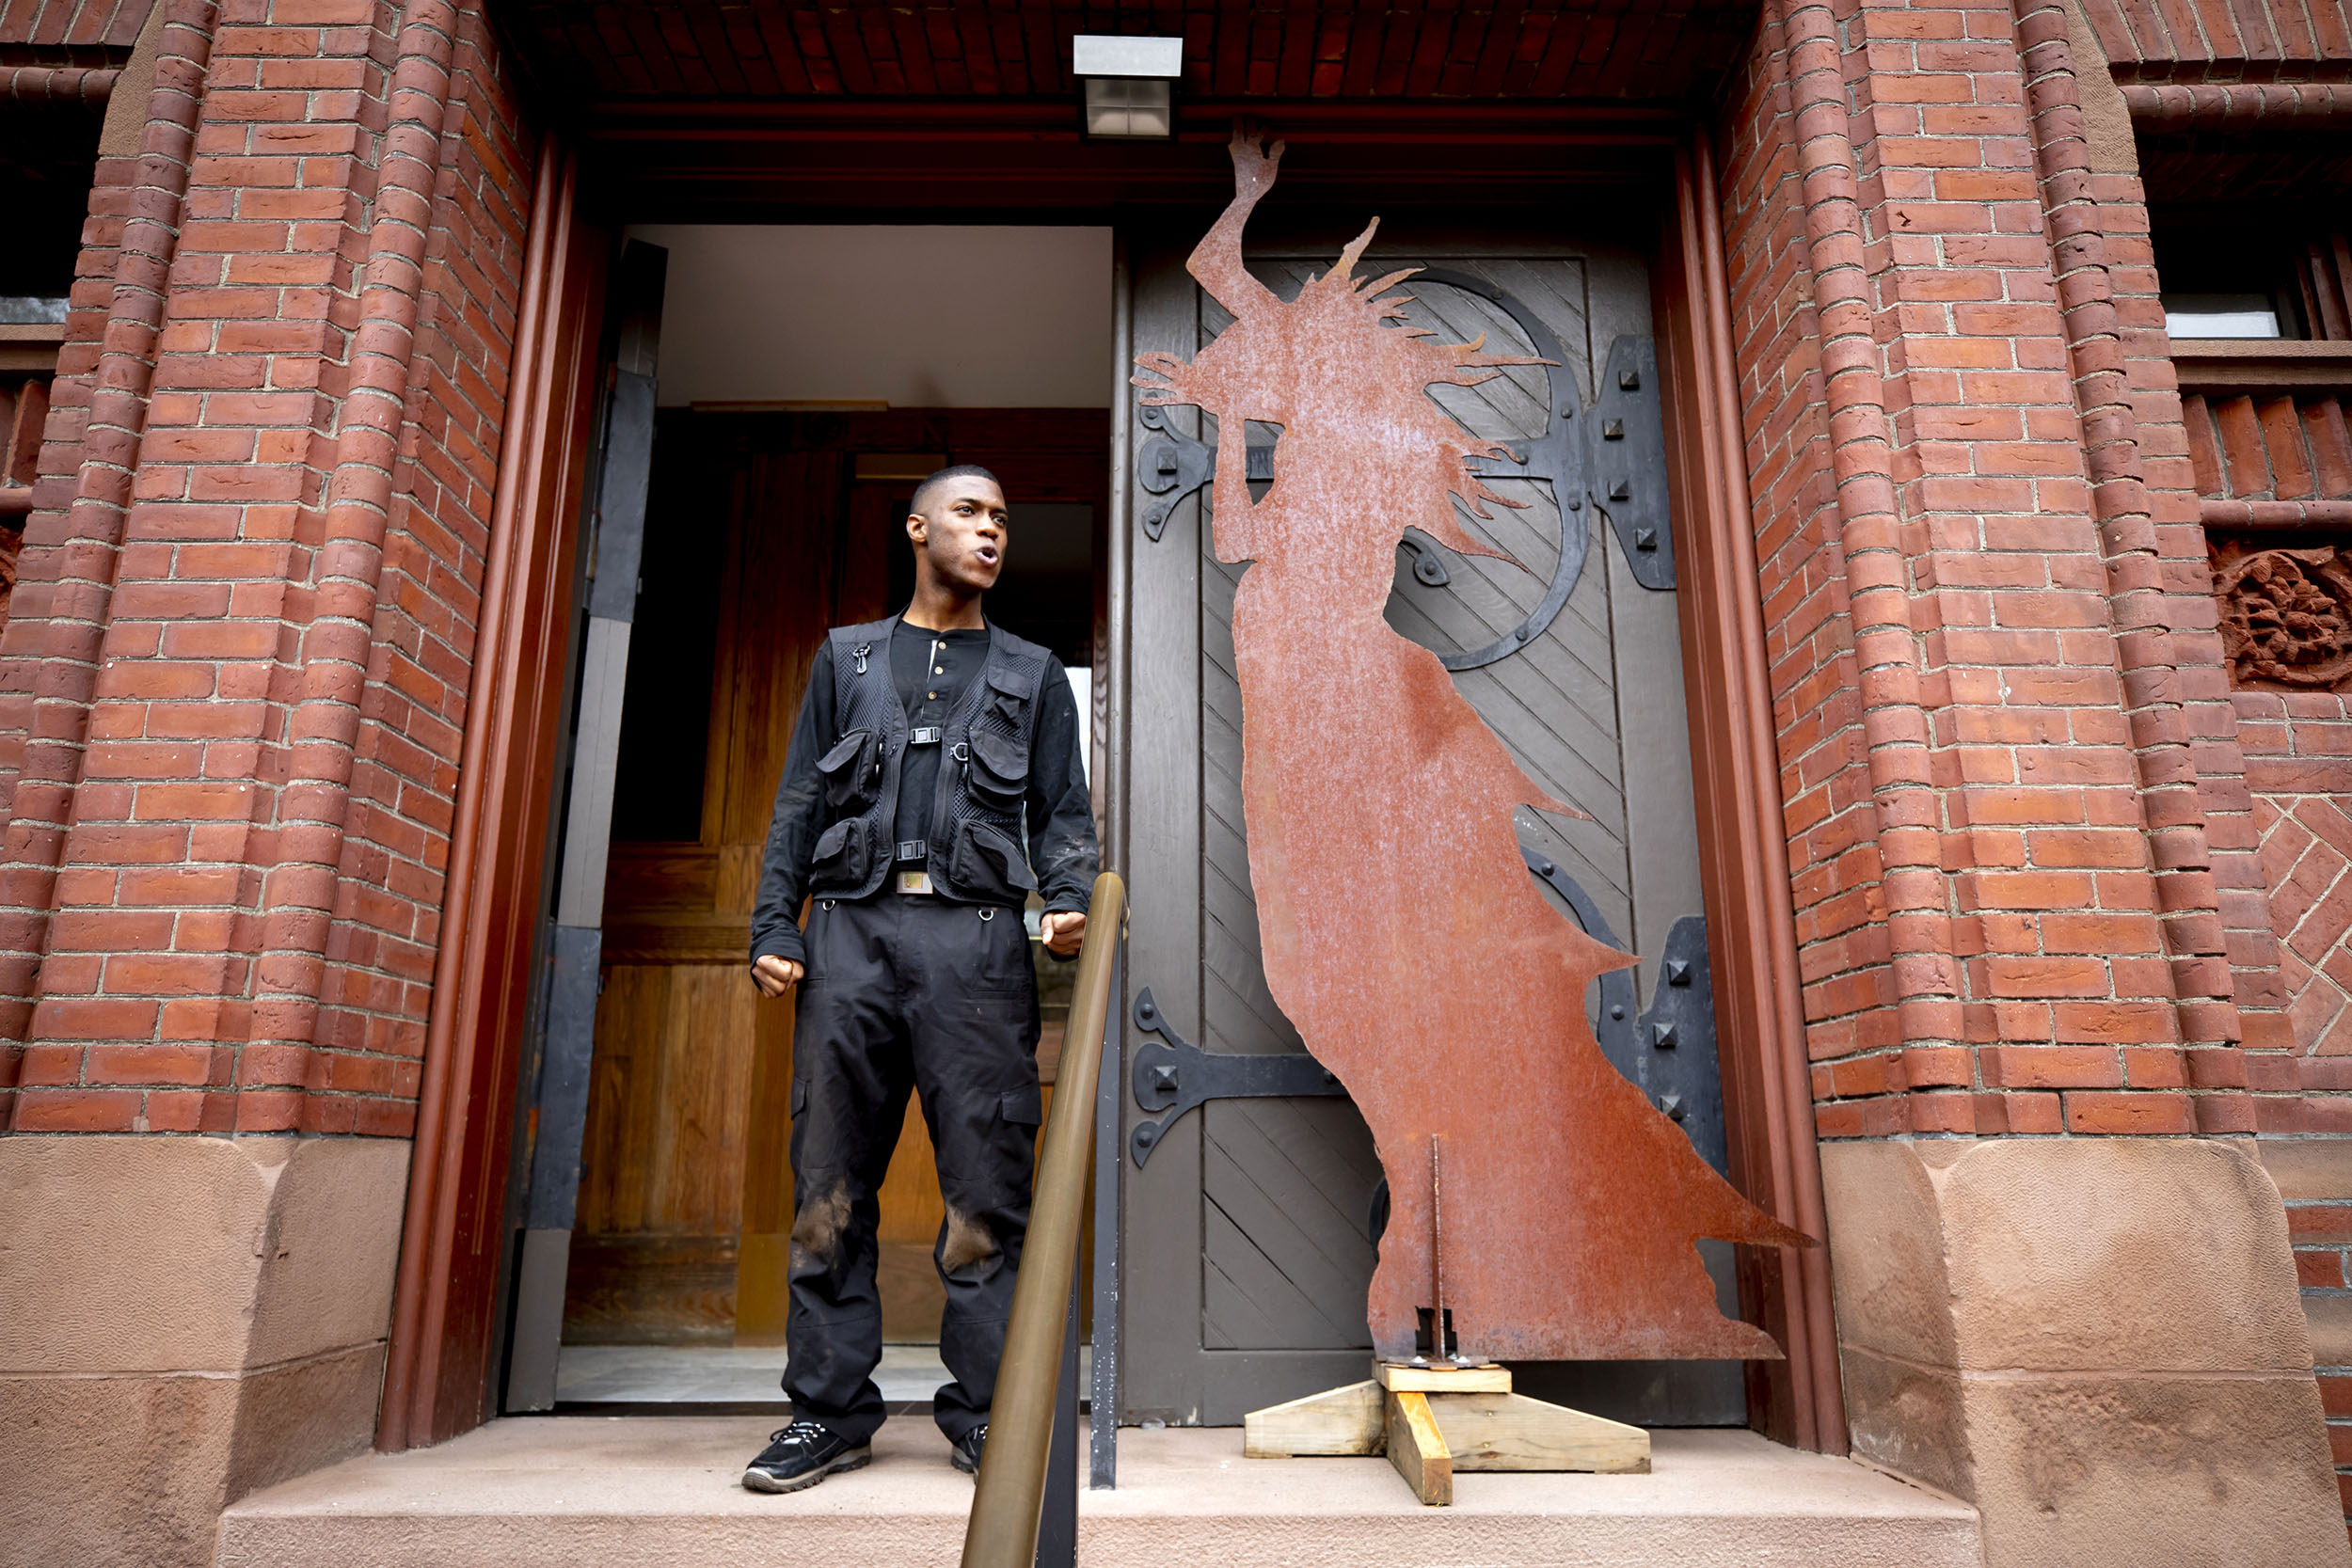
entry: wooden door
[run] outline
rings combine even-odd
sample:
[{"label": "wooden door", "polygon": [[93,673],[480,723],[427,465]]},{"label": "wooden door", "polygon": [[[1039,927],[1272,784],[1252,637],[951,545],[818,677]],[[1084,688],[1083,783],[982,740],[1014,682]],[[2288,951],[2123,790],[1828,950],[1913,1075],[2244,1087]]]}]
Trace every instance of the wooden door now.
[{"label": "wooden door", "polygon": [[604,920],[604,970],[565,1323],[567,1341],[693,1343],[779,1338],[791,1198],[787,1154],[792,1003],[761,1000],[744,972],[751,914],[771,803],[810,662],[827,626],[881,613],[881,537],[850,540],[846,453],[746,442],[723,423],[672,410],[659,427],[636,643],[629,669]]},{"label": "wooden door", "polygon": [[[1378,1161],[1363,1121],[1344,1099],[1224,1099],[1183,1118],[1127,1177],[1122,1234],[1124,1416],[1228,1425],[1251,1409],[1359,1378],[1370,1351],[1363,1299],[1376,1256]],[[1300,1052],[1301,1041],[1271,1000],[1263,974],[1239,791],[1241,718],[1229,621],[1241,571],[1214,559],[1205,490],[1169,512],[1159,539],[1131,538],[1126,841],[1133,892],[1130,991],[1148,986],[1174,1030],[1210,1052]],[[1541,787],[1592,814],[1588,822],[1519,816],[1521,843],[1571,874],[1618,937],[1645,958],[1638,984],[1646,998],[1669,927],[1702,910],[1675,594],[1640,586],[1613,531],[1593,517],[1585,561],[1563,609],[1518,653],[1455,674],[1455,684]],[[1439,586],[1417,579],[1406,550],[1388,618],[1399,631],[1444,654],[1493,643],[1538,609],[1561,555],[1561,499],[1546,481],[1491,482],[1525,508],[1461,521],[1526,565],[1445,555]],[[1421,263],[1507,293],[1556,336],[1585,407],[1614,338],[1651,332],[1646,281],[1639,259],[1620,248],[1558,245],[1470,255],[1373,253],[1367,271]],[[1741,1423],[1746,1416],[1739,1364],[1629,1363],[1527,1368],[1521,1386],[1626,1418],[1674,1423]],[[1190,356],[1230,323],[1182,270],[1182,250],[1139,240],[1132,249],[1134,347]],[[1474,388],[1435,388],[1433,395],[1477,435],[1524,444],[1554,418],[1547,372],[1525,368]],[[1509,353],[1535,352],[1525,328],[1478,293],[1424,280],[1410,285],[1409,324]],[[1338,241],[1311,254],[1256,256],[1252,267],[1283,298],[1332,262]],[[1167,410],[1177,431],[1212,442],[1242,434],[1200,430],[1198,409]],[[1400,974],[1399,985],[1475,985],[1475,975]],[[1729,1249],[1708,1259],[1731,1309]],[[1277,431],[1251,427],[1251,446],[1273,444]],[[1130,505],[1142,517],[1152,499],[1138,489]]]}]

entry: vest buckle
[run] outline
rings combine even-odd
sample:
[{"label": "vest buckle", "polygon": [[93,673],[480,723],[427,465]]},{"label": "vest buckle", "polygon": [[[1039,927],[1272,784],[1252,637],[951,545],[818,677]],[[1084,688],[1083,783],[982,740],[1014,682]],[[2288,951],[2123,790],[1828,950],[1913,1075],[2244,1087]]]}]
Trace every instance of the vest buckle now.
[{"label": "vest buckle", "polygon": [[944,726],[919,726],[910,730],[909,742],[911,746],[939,745],[944,737]]}]

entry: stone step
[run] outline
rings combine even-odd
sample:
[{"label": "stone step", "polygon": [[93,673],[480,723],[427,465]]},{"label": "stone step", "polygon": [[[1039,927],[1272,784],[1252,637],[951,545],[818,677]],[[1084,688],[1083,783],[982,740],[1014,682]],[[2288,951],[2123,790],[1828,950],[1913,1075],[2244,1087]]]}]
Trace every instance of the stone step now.
[{"label": "stone step", "polygon": [[[1464,1474],[1451,1509],[1422,1509],[1383,1459],[1244,1460],[1237,1428],[1122,1432],[1117,1491],[1081,1493],[1080,1561],[1088,1568],[1288,1568],[1487,1564],[1554,1568],[1655,1563],[1694,1568],[1752,1564],[1792,1568],[1977,1568],[1982,1559],[1974,1510],[1849,1462],[1792,1451],[1744,1431],[1658,1431],[1650,1476]],[[220,1568],[899,1568],[957,1564],[972,1486],[948,1466],[946,1442],[925,1421],[894,1419],[876,1441],[873,1465],[783,1497],[744,1492],[736,1480],[771,1423],[739,1418],[504,1418],[437,1449],[361,1457],[244,1498],[221,1521]]]}]

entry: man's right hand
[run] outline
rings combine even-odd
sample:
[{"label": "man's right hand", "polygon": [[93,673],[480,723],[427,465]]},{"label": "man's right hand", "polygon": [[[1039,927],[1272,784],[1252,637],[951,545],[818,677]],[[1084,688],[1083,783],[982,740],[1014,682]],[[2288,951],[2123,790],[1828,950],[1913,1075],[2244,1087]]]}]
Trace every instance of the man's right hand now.
[{"label": "man's right hand", "polygon": [[804,974],[803,966],[799,962],[772,955],[763,955],[754,961],[752,968],[753,980],[764,996],[771,998],[781,997],[789,993]]}]

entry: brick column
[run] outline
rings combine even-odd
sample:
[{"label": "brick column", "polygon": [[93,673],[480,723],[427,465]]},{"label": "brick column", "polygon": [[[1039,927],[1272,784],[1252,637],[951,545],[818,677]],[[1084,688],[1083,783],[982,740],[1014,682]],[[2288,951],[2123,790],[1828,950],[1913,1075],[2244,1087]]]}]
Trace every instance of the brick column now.
[{"label": "brick column", "polygon": [[[1983,1511],[1989,1564],[2179,1559],[2226,1547],[2249,1561],[2325,1561],[2344,1549],[2277,1191],[2240,1149],[2193,1136],[2249,1125],[2200,748],[2210,605],[2171,569],[2126,377],[2122,322],[2069,86],[2063,20],[2037,4],[1772,0],[1726,123],[1725,229],[1791,855],[1848,1405],[1856,1452],[1970,1497]],[[2212,1505],[2208,1480],[2226,1471],[2231,1502]]]},{"label": "brick column", "polygon": [[0,643],[0,1033],[22,1042],[0,1170],[13,1222],[0,1288],[30,1332],[0,1338],[0,1465],[46,1502],[28,1551],[44,1560],[209,1564],[218,1510],[246,1492],[363,1448],[373,1432],[501,436],[535,150],[484,13],[442,0],[167,0],[143,151],[103,164],[15,611]]},{"label": "brick column", "polygon": [[68,324],[7,632],[0,634],[0,798],[7,824],[0,835],[0,1028],[13,1088],[55,894],[56,874],[82,763],[100,640],[110,613],[114,580],[184,205],[194,135],[216,15],[214,0],[162,0],[151,14],[138,47],[149,57],[123,73],[110,103]]},{"label": "brick column", "polygon": [[[12,1124],[17,1131],[407,1132],[411,1124],[519,264],[528,178],[512,104],[479,17],[426,0],[394,14],[359,0],[229,0],[212,45],[179,231],[136,254],[169,257],[168,290],[118,288],[108,333],[127,342],[117,380],[135,380],[142,309],[158,320],[144,410],[102,426],[137,438],[133,463],[118,468],[82,441],[81,491],[124,490],[128,512],[86,493],[63,518],[7,634],[22,748],[9,841],[22,887],[17,990],[25,1042]],[[45,584],[69,568],[87,585],[67,599]]]}]

